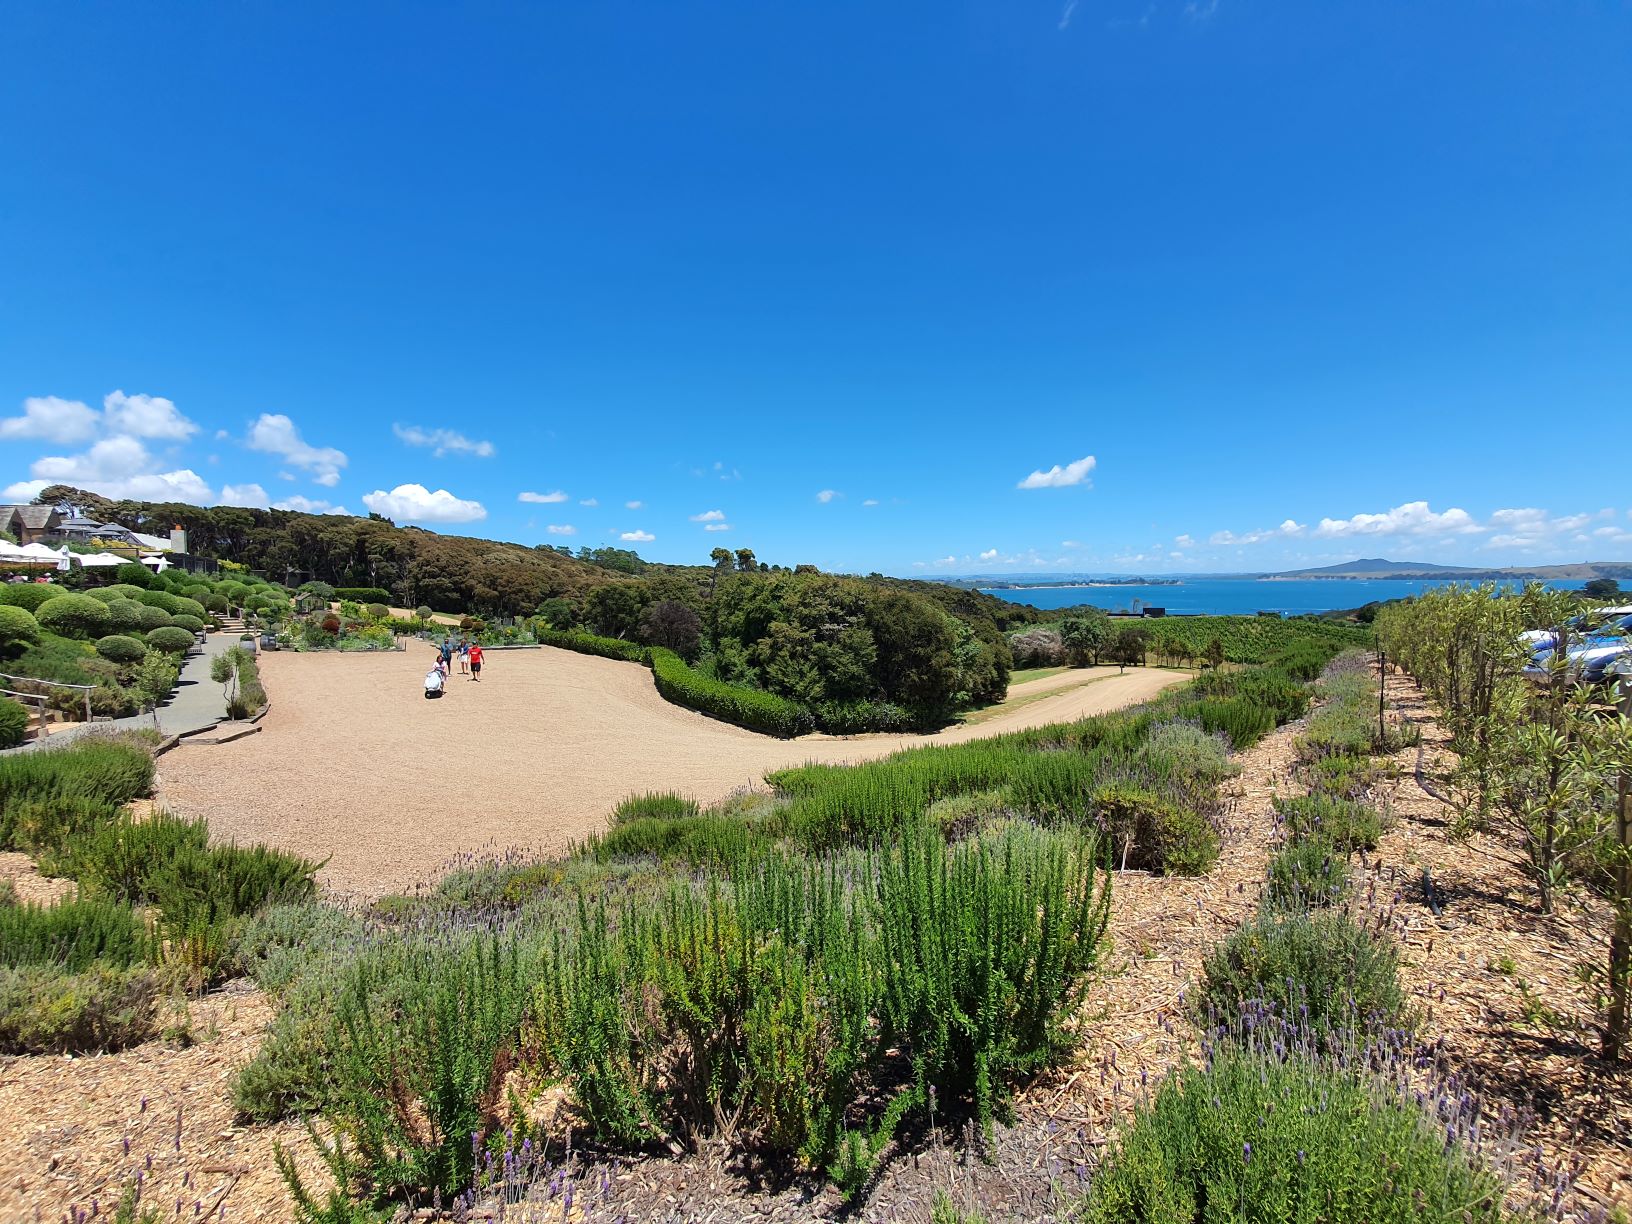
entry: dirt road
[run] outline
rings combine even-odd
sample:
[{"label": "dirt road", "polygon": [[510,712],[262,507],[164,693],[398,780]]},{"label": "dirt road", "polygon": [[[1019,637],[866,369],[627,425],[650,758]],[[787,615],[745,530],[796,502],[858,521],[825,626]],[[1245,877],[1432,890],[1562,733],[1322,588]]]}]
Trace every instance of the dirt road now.
[{"label": "dirt road", "polygon": [[[207,818],[215,838],[259,841],[328,861],[321,878],[334,890],[372,898],[434,878],[456,854],[498,847],[550,852],[600,829],[610,808],[630,793],[671,789],[710,803],[739,788],[759,786],[766,771],[809,761],[856,762],[922,743],[954,743],[1115,709],[1147,699],[1186,675],[1154,669],[1097,669],[1104,676],[981,721],[928,736],[881,735],[777,741],[664,702],[643,667],[552,649],[489,652],[482,682],[455,674],[443,699],[425,700],[420,680],[433,659],[430,649],[416,643],[408,652],[355,655],[268,653],[260,664],[273,705],[259,733],[227,745],[181,746],[159,759],[160,800],[174,811]],[[1059,677],[1036,682],[1054,688]]]}]

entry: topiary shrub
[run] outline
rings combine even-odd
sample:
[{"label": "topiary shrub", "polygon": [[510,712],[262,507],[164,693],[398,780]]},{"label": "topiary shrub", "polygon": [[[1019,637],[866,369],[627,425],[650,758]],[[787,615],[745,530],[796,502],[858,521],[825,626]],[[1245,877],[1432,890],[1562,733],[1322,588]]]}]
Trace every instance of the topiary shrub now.
[{"label": "topiary shrub", "polygon": [[32,612],[36,611],[45,602],[64,593],[64,588],[58,585],[37,583],[18,583],[16,584],[0,584],[0,604],[24,608]]},{"label": "topiary shrub", "polygon": [[369,618],[377,621],[387,619],[390,615],[389,608],[384,604],[375,602],[366,604],[364,609]]},{"label": "topiary shrub", "polygon": [[141,622],[141,630],[147,632],[170,625],[171,621],[170,615],[156,606],[142,605]]},{"label": "topiary shrub", "polygon": [[0,605],[0,650],[36,644],[40,641],[41,629],[33,613],[24,608],[10,605]]},{"label": "topiary shrub", "polygon": [[427,605],[420,605],[416,610],[415,614],[418,619],[424,621],[431,621],[433,618],[433,610]]},{"label": "topiary shrub", "polygon": [[168,615],[173,615],[181,609],[181,603],[178,597],[169,592],[154,589],[143,591],[136,597],[138,601],[149,606],[161,609]]},{"label": "topiary shrub", "polygon": [[14,747],[23,742],[31,717],[27,707],[12,698],[0,696],[0,748]]},{"label": "topiary shrub", "polygon": [[225,615],[230,611],[229,603],[225,596],[218,593],[211,593],[199,600],[208,612],[214,615]]},{"label": "topiary shrub", "polygon": [[138,638],[120,633],[99,638],[95,645],[97,652],[101,657],[117,664],[138,664],[147,653],[147,646]]},{"label": "topiary shrub", "polygon": [[335,635],[339,633],[341,628],[341,620],[335,613],[329,612],[323,616],[320,622],[320,627],[323,632],[330,635]]},{"label": "topiary shrub", "polygon": [[192,617],[202,622],[208,618],[208,612],[202,603],[194,599],[178,596],[175,601],[176,607],[170,610],[173,617],[183,615]]},{"label": "topiary shrub", "polygon": [[146,589],[154,585],[156,576],[146,566],[139,563],[127,563],[118,567],[115,571],[117,583]]},{"label": "topiary shrub", "polygon": [[144,613],[147,607],[132,599],[118,598],[107,603],[111,632],[120,633],[145,630]]},{"label": "topiary shrub", "polygon": [[107,634],[111,626],[107,605],[88,596],[63,594],[42,604],[36,614],[36,619],[41,629],[65,637],[83,640],[93,640]]},{"label": "topiary shrub", "polygon": [[1389,940],[1357,924],[1345,912],[1331,910],[1314,912],[1262,913],[1217,944],[1204,961],[1199,1008],[1216,1023],[1233,1026],[1246,1011],[1267,1003],[1280,1016],[1317,1031],[1408,1027],[1405,998],[1397,973],[1397,954]]},{"label": "topiary shrub", "polygon": [[167,626],[150,631],[147,635],[147,643],[151,648],[170,654],[183,655],[195,645],[195,635],[176,626]]},{"label": "topiary shrub", "polygon": [[191,633],[196,634],[203,631],[206,623],[199,617],[185,613],[179,613],[171,617],[171,625],[183,629]]}]

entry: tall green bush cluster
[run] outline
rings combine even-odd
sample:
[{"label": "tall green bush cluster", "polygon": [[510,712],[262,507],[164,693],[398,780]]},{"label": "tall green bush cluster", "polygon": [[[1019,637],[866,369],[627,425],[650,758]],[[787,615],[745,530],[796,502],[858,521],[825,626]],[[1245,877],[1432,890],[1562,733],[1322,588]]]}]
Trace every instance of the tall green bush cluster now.
[{"label": "tall green bush cluster", "polygon": [[729,1116],[755,1147],[798,1155],[854,1185],[906,1111],[926,1106],[933,1088],[951,1109],[964,1102],[988,1124],[1014,1077],[1054,1056],[1065,1040],[1060,1024],[1094,964],[1109,902],[1106,886],[1096,881],[1094,841],[1024,829],[950,848],[931,830],[917,829],[892,848],[859,858],[765,855],[703,885],[673,885],[654,905],[628,901],[621,910],[584,900],[573,937],[557,941],[537,998],[537,1022],[548,1068],[566,1077],[592,1124],[609,1138],[631,1143],[666,1136],[702,1137]]},{"label": "tall green bush cluster", "polygon": [[728,684],[705,675],[688,666],[677,654],[660,647],[653,647],[650,654],[655,686],[665,699],[731,723],[781,737],[794,737],[814,730],[814,720],[810,711],[775,694],[739,685]]}]

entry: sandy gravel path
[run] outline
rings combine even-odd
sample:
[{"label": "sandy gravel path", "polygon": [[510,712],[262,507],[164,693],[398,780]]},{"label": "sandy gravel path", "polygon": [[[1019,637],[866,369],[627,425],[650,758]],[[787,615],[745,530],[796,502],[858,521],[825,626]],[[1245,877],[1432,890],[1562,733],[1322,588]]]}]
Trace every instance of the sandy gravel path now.
[{"label": "sandy gravel path", "polygon": [[424,700],[420,683],[432,653],[418,643],[407,652],[342,656],[287,653],[263,654],[261,669],[273,704],[260,733],[230,744],[181,746],[159,759],[160,801],[177,812],[206,817],[216,838],[263,842],[329,861],[321,879],[334,890],[370,897],[433,879],[456,854],[497,846],[550,852],[600,829],[610,808],[630,793],[673,788],[708,803],[740,788],[758,785],[767,771],[808,761],[858,761],[921,743],[953,743],[1114,709],[1147,699],[1187,675],[1150,668],[1098,679],[973,725],[928,736],[809,737],[784,742],[727,725],[663,701],[644,668],[553,649],[490,652],[483,682],[455,675],[443,700]]}]

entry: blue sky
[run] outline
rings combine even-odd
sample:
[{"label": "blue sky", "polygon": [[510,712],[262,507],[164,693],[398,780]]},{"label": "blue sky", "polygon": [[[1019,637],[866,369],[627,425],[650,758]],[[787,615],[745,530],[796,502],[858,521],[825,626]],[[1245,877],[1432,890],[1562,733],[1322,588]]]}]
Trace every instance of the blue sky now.
[{"label": "blue sky", "polygon": [[771,560],[866,572],[1253,570],[1377,555],[1495,563],[1632,558],[1632,223],[1632,6],[1622,3],[1271,4],[1232,0],[803,5],[755,3],[8,5],[0,68],[0,480],[14,498],[57,478],[121,495],[335,508],[529,543],[631,546],[656,559],[696,562],[721,543]]}]

